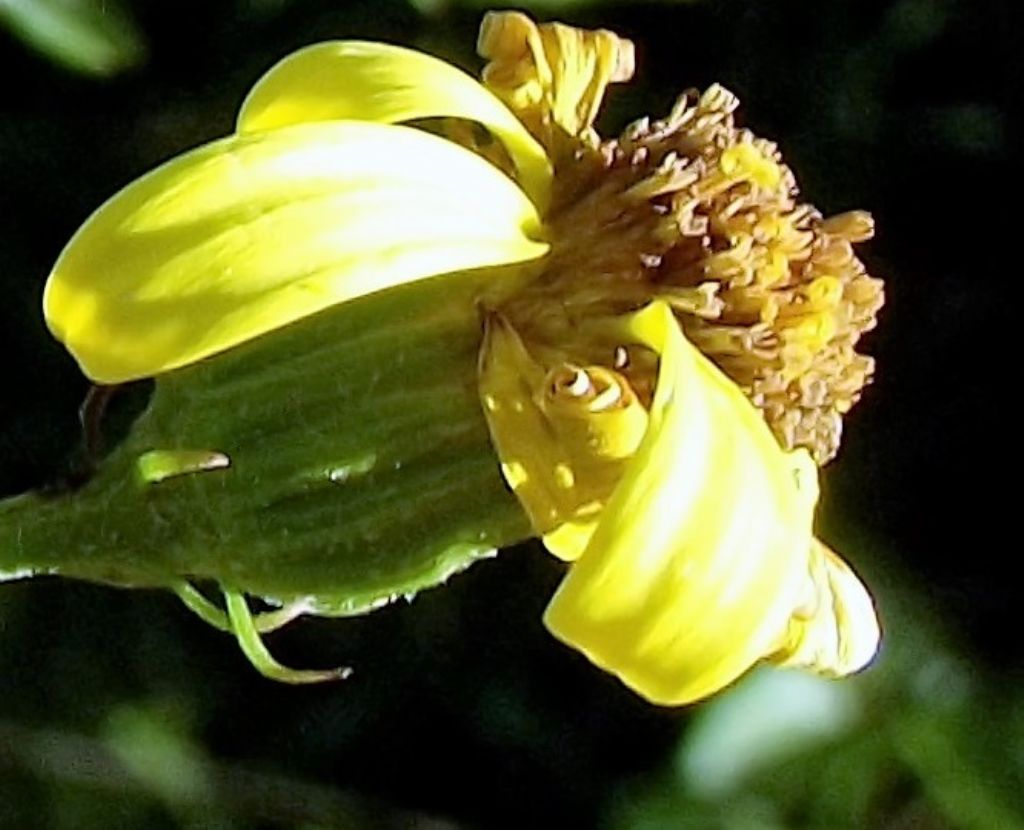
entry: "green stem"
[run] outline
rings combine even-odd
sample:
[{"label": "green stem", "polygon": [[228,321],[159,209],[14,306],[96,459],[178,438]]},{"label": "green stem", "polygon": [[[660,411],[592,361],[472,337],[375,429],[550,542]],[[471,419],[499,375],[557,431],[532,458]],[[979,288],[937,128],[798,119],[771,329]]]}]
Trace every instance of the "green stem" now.
[{"label": "green stem", "polygon": [[479,558],[531,535],[525,515],[502,480],[476,393],[476,362],[481,330],[471,281],[447,277],[406,286],[339,306],[208,360],[159,378],[151,405],[86,486],[59,498],[31,494],[0,502],[0,578],[47,572],[129,586],[179,586],[183,579],[208,580],[284,604],[303,602],[313,613],[339,615],[363,612],[391,599],[439,583]]}]

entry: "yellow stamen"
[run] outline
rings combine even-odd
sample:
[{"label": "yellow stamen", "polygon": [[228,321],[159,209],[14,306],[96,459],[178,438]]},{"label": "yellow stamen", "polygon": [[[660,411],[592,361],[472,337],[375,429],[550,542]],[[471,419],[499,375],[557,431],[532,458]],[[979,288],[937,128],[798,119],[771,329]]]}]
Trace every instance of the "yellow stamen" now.
[{"label": "yellow stamen", "polygon": [[720,157],[719,164],[722,172],[731,177],[750,179],[761,187],[768,189],[776,187],[782,179],[782,173],[777,163],[751,144],[740,143],[724,151]]}]

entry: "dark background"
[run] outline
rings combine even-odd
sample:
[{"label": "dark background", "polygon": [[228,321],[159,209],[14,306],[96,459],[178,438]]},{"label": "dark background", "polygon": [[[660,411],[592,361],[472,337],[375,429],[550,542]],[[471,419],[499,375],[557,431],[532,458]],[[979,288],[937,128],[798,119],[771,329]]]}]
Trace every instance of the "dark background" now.
[{"label": "dark background", "polygon": [[[623,827],[1024,827],[1020,791],[1024,733],[1016,526],[1016,300],[1019,295],[1019,165],[1024,37],[1011,0],[901,0],[897,2],[699,0],[655,3],[550,2],[529,7],[538,18],[616,30],[638,43],[637,79],[612,92],[603,125],[609,134],[640,114],[663,115],[681,89],[719,81],[741,96],[743,123],[779,142],[807,197],[826,213],[865,207],[877,218],[878,238],[859,250],[871,273],[886,280],[888,303],[864,347],[878,359],[877,379],[848,420],[842,453],[823,475],[822,534],[850,556],[878,597],[888,641],[876,669],[845,685],[774,687],[776,675],[759,675],[716,703],[679,711],[651,708],[547,637],[539,618],[561,571],[537,546],[518,548],[417,599],[353,621],[306,621],[275,637],[275,650],[293,664],[355,663],[360,672],[344,686],[295,689],[260,679],[230,641],[188,615],[173,597],[43,579],[0,587],[0,827],[514,826]],[[77,445],[76,409],[87,387],[73,362],[44,330],[39,301],[48,269],[75,228],[109,195],[163,159],[231,130],[235,110],[249,85],[274,61],[299,45],[334,37],[378,39],[420,47],[473,70],[478,3],[283,0],[155,3],[104,4],[38,0],[80,21],[70,35],[34,39],[13,23],[0,32],[0,494],[15,494],[52,480]],[[749,771],[709,787],[685,772],[702,751]],[[92,63],[73,38],[91,35],[110,52]],[[788,710],[800,723],[767,738],[759,722],[784,719]],[[816,694],[825,712],[820,730],[805,729]]]}]

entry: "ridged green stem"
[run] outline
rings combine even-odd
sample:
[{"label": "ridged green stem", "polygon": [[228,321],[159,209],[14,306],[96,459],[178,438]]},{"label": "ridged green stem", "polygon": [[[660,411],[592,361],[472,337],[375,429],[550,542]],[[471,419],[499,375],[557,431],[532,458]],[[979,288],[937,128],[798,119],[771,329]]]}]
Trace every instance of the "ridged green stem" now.
[{"label": "ridged green stem", "polygon": [[159,378],[151,405],[90,481],[75,492],[55,497],[31,494],[0,502],[0,574],[51,573],[130,586],[174,586],[182,578],[213,580],[233,590],[283,601],[311,598],[316,613],[338,615],[358,613],[387,600],[440,582],[476,559],[531,535],[524,513],[503,483],[477,395],[476,364],[481,328],[471,277],[434,279],[349,302],[210,359]]}]

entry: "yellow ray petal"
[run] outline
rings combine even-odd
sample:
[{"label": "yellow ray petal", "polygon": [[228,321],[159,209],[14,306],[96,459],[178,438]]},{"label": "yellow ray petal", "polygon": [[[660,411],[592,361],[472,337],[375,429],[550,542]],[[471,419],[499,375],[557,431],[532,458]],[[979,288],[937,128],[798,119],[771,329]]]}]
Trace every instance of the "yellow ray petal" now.
[{"label": "yellow ray petal", "polygon": [[876,654],[880,639],[880,630],[870,595],[849,566],[834,552],[817,540],[813,542],[811,574],[814,587],[810,607],[799,609],[791,620],[785,644],[771,659],[780,665],[809,669],[828,676],[844,676],[864,668]]},{"label": "yellow ray petal", "polygon": [[193,362],[344,300],[417,279],[458,270],[528,260],[542,255],[547,247],[538,240],[540,223],[533,205],[509,179],[482,159],[450,142],[410,128],[357,122],[324,122],[230,137],[197,149],[162,166],[119,192],[86,222],[61,255],[45,288],[44,309],[49,327],[77,358],[86,374],[100,383],[114,383],[154,374]]},{"label": "yellow ray petal", "polygon": [[646,436],[606,508],[586,550],[572,567],[544,615],[550,631],[651,700],[666,705],[696,700],[730,683],[756,661],[776,651],[808,580],[815,481],[805,482],[801,493],[796,473],[806,476],[804,455],[794,457],[782,452],[759,414],[736,387],[684,338],[668,306],[657,302],[632,318],[635,337],[660,354],[659,378]]},{"label": "yellow ray petal", "polygon": [[478,39],[478,53],[489,61],[483,72],[484,83],[503,99],[549,148],[557,144],[552,130],[560,130],[564,136],[579,137],[596,142],[592,127],[608,84],[631,79],[634,69],[634,50],[632,42],[606,30],[589,31],[555,23],[537,24],[520,11],[487,12],[482,23]]},{"label": "yellow ray petal", "polygon": [[257,82],[242,105],[237,124],[239,132],[250,132],[315,121],[346,119],[391,123],[431,117],[456,117],[476,121],[487,127],[505,146],[513,160],[524,188],[539,206],[545,205],[551,178],[551,167],[543,148],[498,98],[463,71],[441,60],[418,51],[381,43],[357,41],[332,41],[306,47],[281,60]]},{"label": "yellow ray petal", "polygon": [[[574,487],[573,460],[533,397],[544,383],[545,371],[530,355],[514,330],[501,315],[492,315],[488,318],[480,354],[479,388],[484,411],[505,479],[522,504],[536,533],[547,534],[567,522],[579,506],[580,494]],[[552,551],[566,559],[574,558],[583,548],[576,544],[571,552]],[[557,474],[558,470],[568,471],[571,480]]]},{"label": "yellow ray petal", "polygon": [[646,430],[647,414],[625,379],[604,367],[557,367],[547,372],[536,363],[506,319],[495,313],[488,318],[481,350],[479,381],[481,399],[493,442],[501,460],[503,474],[550,552],[569,562],[581,555],[598,521],[600,511],[622,473],[624,464],[636,450]]}]

